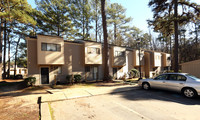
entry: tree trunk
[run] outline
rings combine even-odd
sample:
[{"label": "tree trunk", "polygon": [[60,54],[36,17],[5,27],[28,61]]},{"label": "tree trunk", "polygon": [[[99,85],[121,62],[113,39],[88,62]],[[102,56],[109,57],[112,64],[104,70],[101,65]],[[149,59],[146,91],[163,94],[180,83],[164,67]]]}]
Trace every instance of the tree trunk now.
[{"label": "tree trunk", "polygon": [[195,23],[195,27],[196,41],[195,42],[196,46],[195,59],[196,61],[198,58],[198,25],[199,24]]},{"label": "tree trunk", "polygon": [[17,42],[15,54],[15,59],[14,72],[14,78],[16,78],[16,72],[17,60],[18,48],[20,40],[20,35],[19,38]]},{"label": "tree trunk", "polygon": [[[184,53],[186,49],[186,44],[185,33],[184,34]],[[184,62],[186,62],[186,57],[187,57],[185,53],[184,55]]]},{"label": "tree trunk", "polygon": [[169,69],[172,69],[173,60],[172,59],[172,42],[171,35],[169,36],[170,42],[170,56],[171,64],[171,68]]},{"label": "tree trunk", "polygon": [[83,0],[83,4],[82,15],[82,23],[83,21],[82,25],[83,24],[82,28],[83,26],[82,30],[83,28],[83,40],[85,40],[85,15],[84,17],[85,12],[85,8],[84,4],[85,6],[85,1]]},{"label": "tree trunk", "polygon": [[105,6],[105,0],[101,0],[101,6],[102,18],[103,30],[104,42],[104,46],[103,50],[104,58],[103,56],[104,60],[104,76],[103,80],[106,81],[110,80],[109,79],[109,75],[108,60],[108,45],[107,36],[108,38],[107,31],[107,25],[106,21]]},{"label": "tree trunk", "polygon": [[97,6],[97,0],[95,0],[96,4],[95,8],[96,6],[96,11],[95,22],[96,26],[95,30],[96,32],[95,37],[97,43],[97,37],[98,33],[97,35],[98,31],[98,21],[97,16],[98,18],[97,13],[98,13]]},{"label": "tree trunk", "polygon": [[10,32],[8,32],[8,64],[7,77],[10,78],[10,43],[11,45],[9,34],[10,36]]},{"label": "tree trunk", "polygon": [[6,36],[7,32],[6,34],[7,24],[5,20],[4,25],[4,48],[3,61],[3,79],[7,78],[6,77],[6,46],[7,42],[6,44],[7,37]]},{"label": "tree trunk", "polygon": [[57,36],[60,36],[60,28],[58,24]]},{"label": "tree trunk", "polygon": [[178,0],[174,0],[175,4],[174,2],[174,19],[175,17],[174,23],[175,37],[175,41],[174,56],[174,61],[175,59],[174,64],[174,72],[178,72],[179,70],[178,54],[178,45],[179,47],[178,42],[178,23],[177,19],[178,13]]},{"label": "tree trunk", "polygon": [[114,44],[117,45],[117,44],[116,37],[117,39],[116,32],[116,23],[114,23]]},{"label": "tree trunk", "polygon": [[0,30],[0,81],[2,78],[2,42],[3,30],[2,31],[3,25],[2,19],[1,17]]}]

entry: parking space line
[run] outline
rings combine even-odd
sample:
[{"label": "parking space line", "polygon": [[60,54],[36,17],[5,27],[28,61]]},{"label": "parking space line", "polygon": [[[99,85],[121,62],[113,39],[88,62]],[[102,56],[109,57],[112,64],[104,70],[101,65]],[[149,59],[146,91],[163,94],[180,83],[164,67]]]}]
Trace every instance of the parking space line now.
[{"label": "parking space line", "polygon": [[143,115],[132,109],[119,103],[115,102],[112,102],[124,108],[125,109],[129,110],[129,111],[134,113],[143,119],[150,120],[151,120],[151,119]]}]

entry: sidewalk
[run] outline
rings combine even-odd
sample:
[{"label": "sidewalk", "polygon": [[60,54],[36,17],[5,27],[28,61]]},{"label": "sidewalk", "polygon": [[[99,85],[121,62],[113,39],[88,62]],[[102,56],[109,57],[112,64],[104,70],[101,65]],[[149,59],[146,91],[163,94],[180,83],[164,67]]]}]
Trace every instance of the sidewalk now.
[{"label": "sidewalk", "polygon": [[75,88],[57,89],[52,89],[47,91],[51,94],[49,94],[42,96],[41,101],[41,120],[46,120],[50,118],[52,113],[49,111],[51,111],[51,107],[50,107],[49,103],[53,102],[66,100],[70,99],[74,99],[84,97],[89,97],[99,95],[115,93],[126,91],[133,90],[131,89],[136,89],[137,84],[133,85],[125,85],[121,86],[103,87],[91,87]]},{"label": "sidewalk", "polygon": [[77,98],[82,97],[87,97],[99,95],[112,93],[125,91],[130,90],[134,88],[134,86],[137,86],[137,84],[133,85],[128,85],[107,87],[91,87],[75,88],[58,89],[54,89],[46,90],[51,94],[49,94],[42,96],[41,102],[43,103],[48,102],[52,102],[64,100]]}]

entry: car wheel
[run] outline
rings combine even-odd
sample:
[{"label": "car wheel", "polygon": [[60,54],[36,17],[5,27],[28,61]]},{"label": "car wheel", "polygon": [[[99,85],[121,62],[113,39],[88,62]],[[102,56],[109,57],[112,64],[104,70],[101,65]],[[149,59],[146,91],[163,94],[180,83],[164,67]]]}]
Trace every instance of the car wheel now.
[{"label": "car wheel", "polygon": [[192,98],[196,96],[197,94],[195,90],[191,88],[185,88],[183,91],[184,96],[190,98]]},{"label": "car wheel", "polygon": [[145,90],[149,90],[150,88],[150,87],[149,83],[146,83],[146,82],[142,84],[142,88]]}]

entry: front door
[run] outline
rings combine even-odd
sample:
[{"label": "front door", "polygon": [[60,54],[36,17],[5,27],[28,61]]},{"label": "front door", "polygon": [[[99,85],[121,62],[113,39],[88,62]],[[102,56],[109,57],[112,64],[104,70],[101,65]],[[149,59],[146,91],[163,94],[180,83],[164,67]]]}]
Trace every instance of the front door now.
[{"label": "front door", "polygon": [[45,68],[41,68],[41,83],[44,84],[49,84],[49,68],[47,67],[43,67]]},{"label": "front door", "polygon": [[98,79],[98,67],[93,67],[93,79],[96,80]]},{"label": "front door", "polygon": [[116,80],[117,78],[117,68],[113,68],[113,76]]}]

